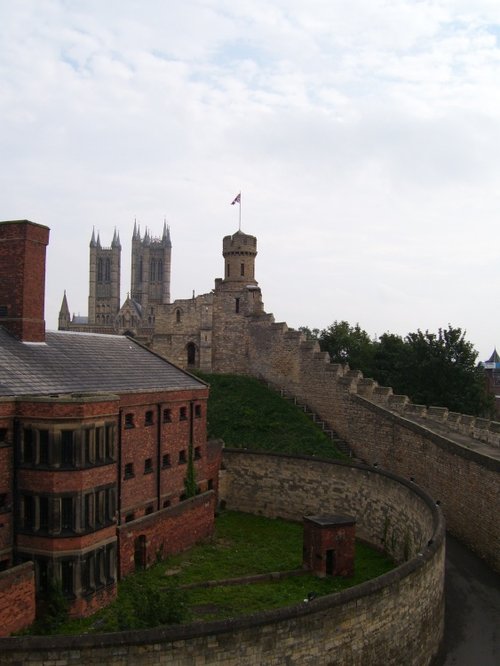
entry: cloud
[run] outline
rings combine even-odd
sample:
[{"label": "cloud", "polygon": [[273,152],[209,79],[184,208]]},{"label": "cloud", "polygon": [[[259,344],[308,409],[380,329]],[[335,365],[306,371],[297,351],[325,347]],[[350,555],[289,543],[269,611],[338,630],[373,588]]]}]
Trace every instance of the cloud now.
[{"label": "cloud", "polygon": [[490,304],[498,295],[495,267],[499,202],[500,89],[498,85],[500,12],[497,2],[370,0],[349,2],[278,0],[101,1],[23,0],[11,3],[0,0],[0,164],[3,219],[29,218],[52,227],[47,292],[47,320],[54,328],[64,287],[74,311],[86,312],[88,244],[94,224],[109,243],[115,226],[120,229],[124,249],[122,291],[126,295],[129,245],[134,218],[159,234],[165,215],[171,224],[174,247],[172,292],[176,298],[209,290],[222,269],[221,240],[238,222],[229,200],[243,189],[243,228],[259,237],[258,275],[267,308],[292,325],[324,326],[341,317],[359,321],[369,332],[434,327],[451,323],[464,325],[486,355],[493,344],[497,317],[492,320]]}]

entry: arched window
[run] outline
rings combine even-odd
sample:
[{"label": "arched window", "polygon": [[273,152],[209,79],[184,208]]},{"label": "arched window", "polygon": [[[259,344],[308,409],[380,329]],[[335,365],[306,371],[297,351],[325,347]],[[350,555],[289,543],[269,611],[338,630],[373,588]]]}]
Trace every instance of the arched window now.
[{"label": "arched window", "polygon": [[176,323],[180,323],[181,321],[181,313],[180,309],[177,309],[176,312]]},{"label": "arched window", "polygon": [[150,281],[153,282],[156,280],[156,260],[152,259],[150,265]]},{"label": "arched window", "polygon": [[110,282],[111,278],[111,271],[110,260],[108,257],[105,261],[105,274],[104,281],[106,282]]},{"label": "arched window", "polygon": [[143,261],[142,256],[139,261],[139,271],[138,278],[140,283],[142,283],[143,279]]},{"label": "arched window", "polygon": [[188,343],[186,348],[187,352],[187,362],[188,366],[195,366],[196,364],[196,346],[193,342],[189,342],[191,343]]},{"label": "arched window", "polygon": [[157,279],[160,283],[163,279],[163,261],[160,259],[157,264]]},{"label": "arched window", "polygon": [[103,262],[102,258],[100,258],[98,259],[97,270],[97,280],[98,282],[102,282],[103,280]]}]

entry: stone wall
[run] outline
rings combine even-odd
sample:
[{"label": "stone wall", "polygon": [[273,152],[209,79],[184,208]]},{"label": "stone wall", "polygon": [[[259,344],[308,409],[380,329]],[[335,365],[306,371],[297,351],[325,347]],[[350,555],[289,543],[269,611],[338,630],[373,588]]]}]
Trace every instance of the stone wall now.
[{"label": "stone wall", "polygon": [[374,380],[364,378],[361,372],[330,363],[328,354],[320,352],[317,342],[305,340],[299,332],[287,329],[287,325],[256,319],[250,327],[249,363],[251,373],[288,392],[306,404],[347,442],[358,458],[392,471],[416,482],[441,502],[449,530],[496,569],[500,571],[500,458],[498,454],[498,424],[468,416],[449,413],[447,409],[414,405],[404,396],[393,395],[392,389],[379,386]]},{"label": "stone wall", "polygon": [[270,516],[301,519],[304,513],[348,511],[354,514],[364,536],[378,545],[386,544],[398,560],[409,559],[387,574],[345,591],[289,607],[232,620],[95,636],[7,638],[0,641],[1,663],[46,666],[56,663],[60,666],[134,663],[138,665],[240,666],[255,665],[321,666],[328,664],[363,666],[427,666],[437,651],[443,633],[444,525],[440,510],[426,494],[413,484],[369,468],[302,457],[287,457],[225,450],[220,490],[229,508],[248,510]]}]

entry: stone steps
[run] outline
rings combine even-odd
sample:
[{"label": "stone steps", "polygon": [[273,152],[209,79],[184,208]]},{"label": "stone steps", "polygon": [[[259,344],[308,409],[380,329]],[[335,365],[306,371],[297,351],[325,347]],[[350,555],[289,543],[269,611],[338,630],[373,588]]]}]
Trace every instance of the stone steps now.
[{"label": "stone steps", "polygon": [[291,394],[284,389],[275,387],[268,383],[268,386],[278,391],[283,398],[293,403],[298,409],[302,411],[323,431],[325,435],[329,437],[335,447],[345,455],[352,458],[353,457],[353,453],[347,442],[341,438],[331,426],[320,418],[317,414],[310,409],[308,405],[299,401],[297,397]]}]

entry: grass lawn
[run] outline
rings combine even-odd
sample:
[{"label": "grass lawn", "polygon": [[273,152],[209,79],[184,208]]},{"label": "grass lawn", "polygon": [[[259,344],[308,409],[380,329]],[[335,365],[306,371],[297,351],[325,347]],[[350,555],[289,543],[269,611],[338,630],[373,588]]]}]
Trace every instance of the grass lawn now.
[{"label": "grass lawn", "polygon": [[208,438],[222,438],[228,447],[241,448],[318,456],[328,458],[346,458],[343,454],[337,450],[332,442],[312,420],[294,405],[254,378],[245,376],[205,374],[197,373],[199,377],[210,384],[210,394],[208,404]]},{"label": "grass lawn", "polygon": [[302,567],[302,524],[227,511],[216,519],[216,531],[213,538],[180,555],[168,558],[147,570],[131,576],[119,583],[118,600],[89,619],[68,621],[57,629],[57,633],[90,633],[148,626],[164,623],[221,619],[299,603],[311,592],[319,596],[338,591],[383,574],[394,566],[384,555],[358,542],[356,549],[355,575],[351,578],[318,578],[309,574],[300,577],[255,584],[183,590],[181,586],[209,580],[220,580],[253,574],[292,570]]}]

